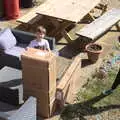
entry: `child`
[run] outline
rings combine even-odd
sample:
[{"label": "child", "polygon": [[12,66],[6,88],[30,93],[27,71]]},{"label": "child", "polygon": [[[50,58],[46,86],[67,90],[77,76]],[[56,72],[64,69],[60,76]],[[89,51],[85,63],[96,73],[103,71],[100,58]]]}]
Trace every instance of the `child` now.
[{"label": "child", "polygon": [[39,26],[37,29],[36,35],[36,39],[31,41],[29,45],[28,46],[28,47],[35,48],[42,50],[46,50],[50,51],[50,49],[48,41],[44,39],[44,38],[46,34],[46,30],[43,26]]}]

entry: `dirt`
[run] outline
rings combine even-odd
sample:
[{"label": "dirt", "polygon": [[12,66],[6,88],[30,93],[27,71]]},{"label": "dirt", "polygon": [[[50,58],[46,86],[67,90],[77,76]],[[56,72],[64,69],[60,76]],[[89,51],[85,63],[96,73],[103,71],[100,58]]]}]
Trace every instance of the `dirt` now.
[{"label": "dirt", "polygon": [[92,52],[93,50],[93,52],[102,50],[102,47],[100,45],[96,44],[92,44],[88,46],[87,49],[87,50]]}]

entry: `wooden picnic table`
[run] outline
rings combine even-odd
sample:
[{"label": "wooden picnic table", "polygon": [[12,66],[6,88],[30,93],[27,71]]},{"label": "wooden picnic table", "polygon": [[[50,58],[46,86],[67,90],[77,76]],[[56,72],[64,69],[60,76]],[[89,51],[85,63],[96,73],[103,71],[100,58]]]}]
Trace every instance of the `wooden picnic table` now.
[{"label": "wooden picnic table", "polygon": [[65,20],[73,22],[77,22],[76,23],[78,22],[93,9],[96,5],[100,3],[100,0],[94,0],[94,3],[93,0],[49,0],[44,3],[45,4],[40,5],[38,9],[37,8],[37,13],[43,15],[45,15],[49,17],[53,17],[59,19]]},{"label": "wooden picnic table", "polygon": [[[46,2],[38,7],[36,11],[37,14],[45,16],[52,21],[52,22],[56,28],[57,29],[61,30],[64,37],[69,41],[71,40],[71,38],[67,32],[66,32],[65,28],[67,28],[70,24],[74,23],[78,23],[83,17],[90,13],[90,12],[94,7],[100,3],[100,0],[93,0],[95,1],[91,0],[47,0]],[[59,25],[59,21],[61,22],[62,20],[62,24]],[[55,31],[56,33],[56,30]]]}]

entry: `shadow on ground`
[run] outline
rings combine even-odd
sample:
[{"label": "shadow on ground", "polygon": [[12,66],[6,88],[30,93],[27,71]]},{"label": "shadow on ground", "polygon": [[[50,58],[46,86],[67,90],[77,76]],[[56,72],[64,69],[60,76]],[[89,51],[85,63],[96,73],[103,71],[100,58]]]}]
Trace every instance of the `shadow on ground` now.
[{"label": "shadow on ground", "polygon": [[[87,42],[82,40],[81,38],[78,38],[72,42],[68,44],[67,45],[66,44],[67,43],[58,43],[56,44],[60,44],[66,45],[65,47],[63,48],[59,51],[59,55],[66,58],[71,59],[78,55],[78,54],[85,53],[85,48],[84,50],[86,43],[87,45],[88,40]],[[87,66],[93,64],[89,59],[81,59],[81,66],[82,68]]]},{"label": "shadow on ground", "polygon": [[83,117],[90,115],[94,115],[102,112],[105,111],[112,109],[120,108],[120,105],[112,105],[100,107],[93,107],[94,104],[99,101],[105,97],[106,97],[105,95],[101,94],[100,95],[93,98],[84,102],[80,103],[73,104],[71,105],[67,105],[62,112],[61,117],[61,119],[66,120],[70,119],[79,118],[81,120],[87,120]]},{"label": "shadow on ground", "polygon": [[[76,56],[82,52],[84,52],[84,46],[82,40],[79,38],[75,40],[67,45],[59,51],[60,55],[60,56],[71,59],[72,58]],[[59,42],[58,44],[60,44]],[[61,42],[61,44],[62,44],[62,43]]]},{"label": "shadow on ground", "polygon": [[81,62],[81,68],[85,67],[89,65],[94,64],[93,62],[92,62],[88,59],[82,59]]}]

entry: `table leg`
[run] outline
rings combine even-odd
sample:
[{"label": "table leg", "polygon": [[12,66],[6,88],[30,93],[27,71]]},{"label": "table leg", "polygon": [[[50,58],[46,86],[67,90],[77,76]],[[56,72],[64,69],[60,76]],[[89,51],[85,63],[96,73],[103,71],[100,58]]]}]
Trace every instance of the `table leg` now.
[{"label": "table leg", "polygon": [[119,22],[115,24],[117,25],[115,25],[118,31],[120,31],[120,28],[119,23]]},{"label": "table leg", "polygon": [[51,34],[53,35],[51,36],[57,36],[60,32],[62,34],[65,39],[66,39],[68,43],[72,41],[72,39],[70,35],[69,34],[65,29],[73,23],[66,21],[62,21],[58,22],[60,21],[54,19],[50,19],[52,23],[55,27],[55,30],[50,33]]},{"label": "table leg", "polygon": [[69,32],[68,34],[66,30],[63,30],[61,33],[65,39],[66,39],[68,43],[72,42],[72,39],[70,35],[69,36]]},{"label": "table leg", "polygon": [[108,6],[107,2],[106,4],[99,3],[101,4],[99,4],[94,8],[101,10],[102,11],[101,15],[103,15],[107,10]]},{"label": "table leg", "polygon": [[91,15],[90,11],[88,14],[90,18],[94,21],[96,19]]}]

